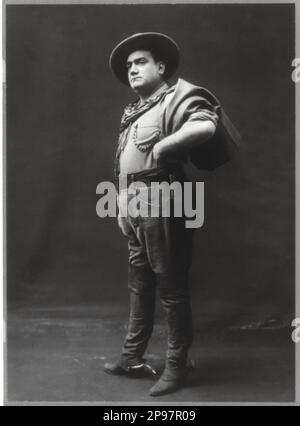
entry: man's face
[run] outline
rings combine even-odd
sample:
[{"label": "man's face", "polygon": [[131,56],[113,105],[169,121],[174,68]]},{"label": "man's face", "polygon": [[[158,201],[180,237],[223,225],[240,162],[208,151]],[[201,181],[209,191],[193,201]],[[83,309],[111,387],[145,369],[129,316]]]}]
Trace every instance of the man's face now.
[{"label": "man's face", "polygon": [[139,50],[130,54],[127,60],[128,79],[131,87],[134,91],[140,94],[150,94],[162,83],[163,79],[163,75],[165,67],[162,62],[156,62],[150,52],[146,50]]}]

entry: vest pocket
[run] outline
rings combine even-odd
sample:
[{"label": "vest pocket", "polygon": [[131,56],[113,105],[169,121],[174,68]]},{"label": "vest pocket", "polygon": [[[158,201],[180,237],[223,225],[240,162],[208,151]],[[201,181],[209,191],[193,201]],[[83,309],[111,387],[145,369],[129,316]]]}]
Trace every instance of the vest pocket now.
[{"label": "vest pocket", "polygon": [[136,147],[142,152],[146,152],[150,150],[154,145],[156,143],[160,140],[161,130],[156,126],[143,126],[136,124],[134,125],[133,140],[133,141]]}]

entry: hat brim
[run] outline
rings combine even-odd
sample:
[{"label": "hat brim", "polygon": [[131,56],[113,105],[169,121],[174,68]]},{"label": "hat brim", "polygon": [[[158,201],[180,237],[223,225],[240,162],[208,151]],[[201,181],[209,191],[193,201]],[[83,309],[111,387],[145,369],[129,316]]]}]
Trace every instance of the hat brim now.
[{"label": "hat brim", "polygon": [[111,70],[122,83],[129,85],[127,68],[126,67],[126,63],[129,55],[134,51],[148,48],[157,51],[165,64],[166,68],[164,76],[167,81],[177,70],[179,63],[179,48],[173,39],[161,33],[147,32],[149,33],[139,33],[125,39],[114,48],[111,54],[109,62]]}]

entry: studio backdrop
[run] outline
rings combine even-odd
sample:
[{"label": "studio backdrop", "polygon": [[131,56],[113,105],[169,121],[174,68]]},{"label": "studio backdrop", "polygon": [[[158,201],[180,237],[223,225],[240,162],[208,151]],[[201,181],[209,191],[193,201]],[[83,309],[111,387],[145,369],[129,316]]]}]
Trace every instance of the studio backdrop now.
[{"label": "studio backdrop", "polygon": [[200,173],[190,167],[191,179],[205,182],[205,224],[196,234],[193,267],[191,273],[191,288],[194,312],[222,315],[248,314],[255,318],[294,317],[295,284],[294,271],[295,86],[291,78],[292,61],[295,56],[295,11],[293,5],[208,5],[152,5],[8,5],[6,20],[6,58],[7,68],[6,117],[7,273],[8,307],[91,306],[127,306],[127,241],[122,237],[115,218],[100,219],[96,213],[98,182],[113,181],[113,165],[120,119],[124,105],[136,98],[129,88],[119,83],[111,73],[108,64],[110,52],[119,41],[136,32],[153,31],[166,33],[177,41],[181,51],[181,64],[177,76],[209,89],[217,96],[242,136],[242,150],[238,160],[211,173]]}]

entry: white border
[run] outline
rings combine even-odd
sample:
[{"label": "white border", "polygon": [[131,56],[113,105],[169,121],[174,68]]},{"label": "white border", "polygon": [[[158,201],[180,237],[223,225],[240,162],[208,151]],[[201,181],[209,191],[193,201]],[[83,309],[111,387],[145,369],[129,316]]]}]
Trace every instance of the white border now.
[{"label": "white border", "polygon": [[[128,1],[124,0],[55,0],[50,1],[44,0],[2,0],[2,7],[0,10],[0,20],[3,25],[0,29],[0,44],[2,47],[3,57],[5,57],[5,49],[2,38],[4,34],[5,22],[5,13],[3,13],[4,18],[2,21],[2,9],[4,10],[5,5],[54,4],[58,5],[67,4],[79,5],[98,4],[179,4],[271,4],[295,4],[296,8],[296,48],[295,57],[300,58],[300,3],[296,0],[215,0],[211,1],[207,0],[174,0],[170,1],[162,0],[132,0]],[[2,156],[3,160],[0,166],[0,183],[2,194],[0,198],[0,211],[4,213],[0,215],[0,237],[4,244],[0,244],[0,257],[4,260],[0,264],[0,343],[0,376],[0,405],[3,405],[4,399],[4,391],[5,375],[4,371],[5,333],[5,322],[6,314],[4,311],[5,307],[6,283],[6,258],[2,256],[6,254],[6,236],[3,226],[6,222],[5,207],[5,164],[6,159],[5,150],[5,117],[2,110],[3,105],[5,105],[5,83],[2,84],[2,102],[0,102],[0,116],[3,117],[3,128],[1,120],[0,128]],[[296,86],[296,159],[296,263],[296,297],[295,301],[296,317],[300,319],[300,277],[299,260],[300,238],[300,195],[298,190],[300,183],[300,154],[299,139],[300,133],[299,126],[300,102],[300,82]],[[8,405],[116,405],[140,405],[139,403],[111,402],[66,402],[56,403],[50,401],[44,402],[25,402],[9,401]],[[296,346],[296,405],[300,405],[300,342]],[[191,403],[195,406],[210,405],[254,405],[258,406],[265,405],[275,405],[267,403],[247,403],[243,404],[237,403]],[[177,403],[174,405],[189,405],[190,403]],[[1,75],[5,77],[5,69],[2,69]],[[274,404],[277,405],[289,406],[294,404]],[[154,405],[165,405],[166,401],[163,403]]]}]

